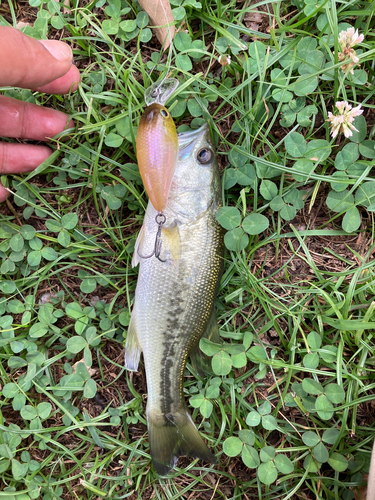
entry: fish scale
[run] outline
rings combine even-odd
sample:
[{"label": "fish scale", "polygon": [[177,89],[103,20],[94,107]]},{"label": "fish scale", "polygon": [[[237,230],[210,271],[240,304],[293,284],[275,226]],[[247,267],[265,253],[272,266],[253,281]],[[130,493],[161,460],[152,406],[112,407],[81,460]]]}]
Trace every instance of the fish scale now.
[{"label": "fish scale", "polygon": [[156,471],[164,476],[175,465],[179,456],[184,454],[212,462],[216,461],[201,438],[189,415],[183,395],[184,368],[189,355],[207,329],[212,315],[216,315],[214,303],[222,268],[223,240],[222,229],[214,217],[221,203],[221,190],[215,155],[210,164],[200,164],[197,155],[206,148],[214,155],[214,151],[207,127],[196,131],[179,135],[180,152],[165,212],[166,219],[162,232],[161,260],[141,257],[152,252],[158,225],[155,219],[157,212],[150,200],[142,229],[136,244],[133,265],[140,263],[140,268],[133,311],[129,327],[126,349],[126,366],[130,369],[137,369],[140,354],[143,350],[148,390],[147,417],[151,453]]},{"label": "fish scale", "polygon": [[[142,339],[141,344],[143,349],[148,379],[149,407],[160,409],[160,380],[166,377],[165,364],[172,354],[174,363],[173,373],[169,375],[180,383],[172,387],[174,400],[181,400],[183,379],[178,373],[182,373],[189,352],[203,333],[210,315],[217,284],[212,280],[212,276],[219,273],[221,262],[220,256],[213,252],[217,246],[215,221],[207,221],[212,217],[208,215],[180,231],[182,257],[174,266],[166,266],[156,259],[150,259],[143,264],[145,268],[138,284],[141,303],[146,311],[142,315],[142,322],[139,326]],[[185,306],[181,313],[176,302],[176,289],[179,290],[179,302]],[[196,274],[196,279],[189,284],[184,277]],[[155,330],[155,324],[167,327]],[[169,414],[173,409],[168,407],[163,410]],[[186,339],[186,343],[181,343],[181,337]],[[172,323],[178,318],[178,326]],[[214,226],[209,230],[208,225]]]}]

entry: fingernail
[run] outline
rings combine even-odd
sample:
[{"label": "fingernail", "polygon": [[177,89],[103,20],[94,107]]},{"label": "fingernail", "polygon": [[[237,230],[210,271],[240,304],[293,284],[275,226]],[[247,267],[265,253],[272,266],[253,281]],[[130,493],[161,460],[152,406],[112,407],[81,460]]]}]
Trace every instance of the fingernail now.
[{"label": "fingernail", "polygon": [[70,47],[65,43],[60,41],[54,40],[39,40],[44,46],[57,60],[64,61],[72,61],[73,57],[72,51]]}]

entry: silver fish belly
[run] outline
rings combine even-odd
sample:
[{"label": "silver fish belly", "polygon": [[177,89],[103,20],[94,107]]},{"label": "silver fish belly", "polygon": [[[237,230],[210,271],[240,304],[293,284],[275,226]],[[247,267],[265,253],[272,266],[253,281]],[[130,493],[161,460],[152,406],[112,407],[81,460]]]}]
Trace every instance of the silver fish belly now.
[{"label": "silver fish belly", "polygon": [[132,265],[140,265],[134,305],[126,343],[125,366],[132,371],[137,369],[141,351],[143,351],[148,389],[147,416],[151,454],[156,471],[162,475],[167,474],[175,465],[179,456],[185,455],[215,463],[215,458],[204,443],[189,415],[183,395],[183,375],[188,356],[197,345],[200,338],[216,326],[216,314],[214,303],[221,274],[223,250],[223,233],[214,216],[221,204],[221,189],[215,154],[207,125],[196,131],[179,135],[179,157],[165,213],[166,221],[163,226],[160,258],[141,258],[152,253],[158,226],[155,220],[157,213],[153,206],[149,203],[142,228],[137,241]]}]

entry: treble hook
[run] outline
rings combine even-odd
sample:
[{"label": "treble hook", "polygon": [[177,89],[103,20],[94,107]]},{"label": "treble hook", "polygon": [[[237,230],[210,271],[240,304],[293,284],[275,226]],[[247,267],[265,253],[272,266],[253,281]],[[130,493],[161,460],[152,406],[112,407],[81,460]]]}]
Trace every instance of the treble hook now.
[{"label": "treble hook", "polygon": [[139,246],[138,245],[137,252],[140,258],[146,259],[150,258],[154,255],[158,260],[162,262],[166,262],[166,260],[161,259],[160,256],[162,243],[161,234],[163,224],[166,222],[166,217],[163,213],[159,212],[156,216],[154,221],[158,224],[158,228],[155,240],[154,250],[151,254],[147,256],[143,256],[140,252],[139,250]]}]

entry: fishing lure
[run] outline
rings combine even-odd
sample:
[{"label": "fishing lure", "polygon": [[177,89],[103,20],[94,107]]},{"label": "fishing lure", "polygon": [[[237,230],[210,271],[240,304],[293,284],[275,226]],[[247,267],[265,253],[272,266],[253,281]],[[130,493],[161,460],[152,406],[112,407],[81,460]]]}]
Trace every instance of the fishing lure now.
[{"label": "fishing lure", "polygon": [[161,230],[165,220],[163,213],[166,207],[169,193],[176,166],[179,150],[177,132],[173,119],[164,104],[180,83],[175,79],[167,79],[161,82],[157,82],[148,88],[145,93],[146,109],[140,120],[136,139],[137,159],[143,183],[150,200],[157,213],[156,220],[158,227],[154,249],[150,255],[140,257],[149,258],[155,255],[160,260],[161,238]]}]

